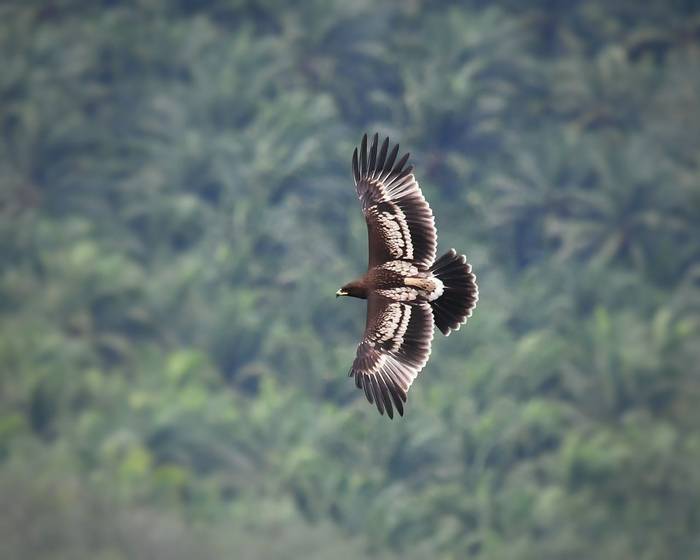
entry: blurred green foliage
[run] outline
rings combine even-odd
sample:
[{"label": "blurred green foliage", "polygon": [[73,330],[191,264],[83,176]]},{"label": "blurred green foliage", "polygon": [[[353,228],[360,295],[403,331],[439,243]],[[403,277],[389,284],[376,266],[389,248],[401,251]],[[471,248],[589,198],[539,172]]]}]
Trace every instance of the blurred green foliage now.
[{"label": "blurred green foliage", "polygon": [[[700,73],[700,11],[694,1],[530,1],[291,2],[239,0],[15,1],[0,4],[0,499],[0,557],[37,559],[240,558],[655,559],[700,557]],[[387,133],[412,150],[421,183],[437,217],[441,247],[466,251],[478,274],[482,300],[467,328],[449,339],[437,338],[431,361],[410,394],[406,418],[391,422],[377,415],[345,376],[364,322],[364,305],[335,301],[334,291],[366,266],[365,229],[351,182],[349,156],[363,131]]]}]

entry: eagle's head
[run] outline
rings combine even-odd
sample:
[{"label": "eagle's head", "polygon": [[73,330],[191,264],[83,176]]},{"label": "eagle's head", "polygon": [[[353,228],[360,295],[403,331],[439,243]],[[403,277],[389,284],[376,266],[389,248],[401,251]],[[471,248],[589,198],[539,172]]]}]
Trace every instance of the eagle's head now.
[{"label": "eagle's head", "polygon": [[363,282],[357,280],[348,283],[341,287],[336,293],[336,297],[343,296],[347,296],[365,299],[367,298],[367,289]]}]

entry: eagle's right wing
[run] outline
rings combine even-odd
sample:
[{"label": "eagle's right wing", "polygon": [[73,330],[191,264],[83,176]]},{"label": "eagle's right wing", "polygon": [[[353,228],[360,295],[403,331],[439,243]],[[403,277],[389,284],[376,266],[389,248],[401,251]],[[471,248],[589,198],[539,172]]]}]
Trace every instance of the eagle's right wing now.
[{"label": "eagle's right wing", "polygon": [[408,391],[412,383],[427,362],[430,354],[434,328],[432,309],[428,303],[410,305],[388,299],[376,294],[370,294],[368,300],[366,328],[349,375],[354,376],[357,388],[363,388],[366,396],[370,403],[375,403],[381,415],[385,411],[393,419],[393,404],[401,416]]},{"label": "eagle's right wing", "polygon": [[367,135],[363,136],[359,152],[355,148],[352,161],[353,176],[368,228],[369,244],[369,268],[393,260],[404,260],[412,262],[421,269],[428,269],[436,259],[437,235],[432,212],[412,172],[412,166],[404,167],[410,154],[406,154],[394,165],[399,149],[398,143],[388,154],[389,138],[385,140],[378,151],[378,135],[375,133],[371,148],[367,150]]}]

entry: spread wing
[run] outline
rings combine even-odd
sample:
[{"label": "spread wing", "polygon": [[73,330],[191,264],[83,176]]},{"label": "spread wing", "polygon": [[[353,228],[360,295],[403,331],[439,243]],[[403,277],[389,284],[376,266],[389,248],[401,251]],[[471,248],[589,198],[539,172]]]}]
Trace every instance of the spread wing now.
[{"label": "spread wing", "polygon": [[375,404],[382,415],[386,411],[389,417],[393,419],[393,405],[402,416],[406,400],[407,393],[412,383],[427,362],[430,354],[434,328],[432,311],[429,304],[409,305],[371,293],[368,300],[366,329],[349,374],[355,377],[357,388],[363,388],[368,401]]},{"label": "spread wing", "polygon": [[436,258],[437,235],[433,214],[421,191],[412,171],[412,166],[405,167],[409,154],[405,154],[396,164],[399,147],[398,143],[388,154],[389,138],[385,139],[382,145],[378,150],[378,135],[375,133],[371,147],[367,150],[367,135],[363,136],[359,152],[355,149],[352,162],[354,180],[368,228],[369,244],[369,268],[393,260],[408,260],[423,269],[429,268]]}]

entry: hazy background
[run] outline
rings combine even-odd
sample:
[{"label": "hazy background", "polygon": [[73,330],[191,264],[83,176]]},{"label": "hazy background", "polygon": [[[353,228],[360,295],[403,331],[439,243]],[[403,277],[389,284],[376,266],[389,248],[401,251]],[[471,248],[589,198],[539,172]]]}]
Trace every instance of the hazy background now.
[{"label": "hazy background", "polygon": [[[700,558],[700,10],[694,1],[354,1],[3,1],[0,13],[0,558],[40,560],[363,558],[655,560]],[[411,392],[405,419],[380,417],[346,375],[364,324],[364,303],[334,298],[335,290],[366,267],[366,231],[351,180],[350,156],[364,131],[389,135],[412,153],[421,185],[436,214],[441,253],[453,246],[468,255],[478,275],[482,298],[466,329],[434,343],[433,357]]]}]

